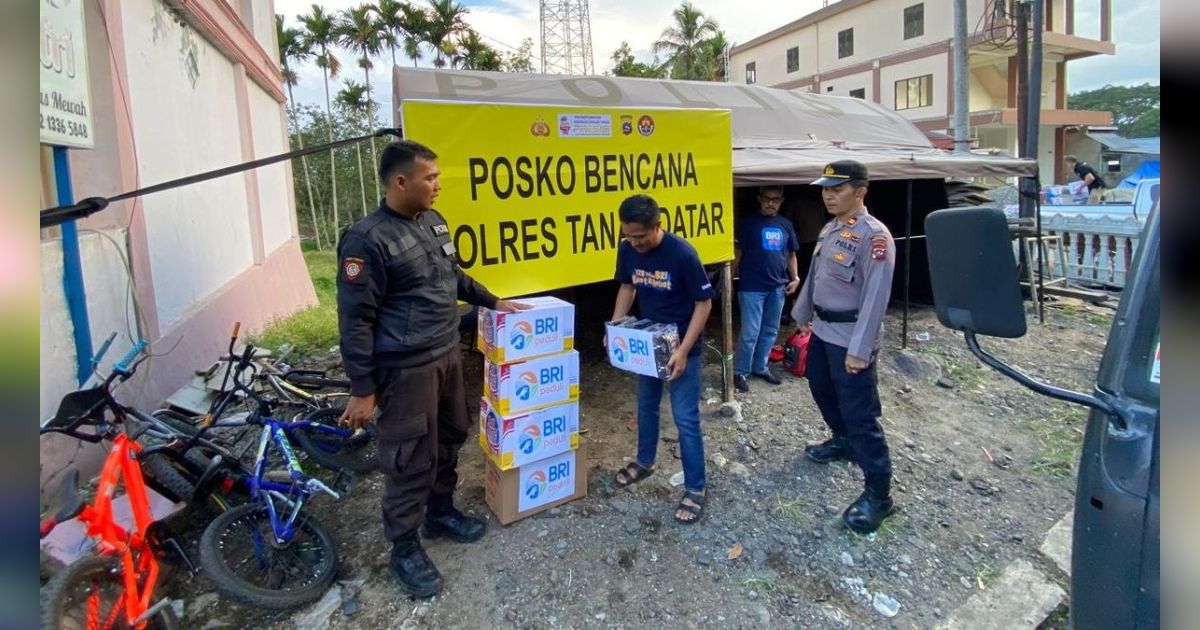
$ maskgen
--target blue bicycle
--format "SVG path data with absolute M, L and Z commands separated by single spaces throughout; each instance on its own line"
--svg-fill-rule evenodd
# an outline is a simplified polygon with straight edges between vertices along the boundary
M 340 498 L 340 492 L 316 478 L 306 475 L 287 436 L 287 428 L 304 422 L 285 422 L 271 416 L 275 404 L 249 386 L 244 375 L 252 364 L 254 348 L 248 344 L 241 356 L 228 364 L 225 375 L 226 387 L 197 427 L 191 427 L 191 437 L 176 447 L 186 452 L 199 448 L 205 457 L 214 453 L 237 460 L 236 456 L 203 436 L 213 428 L 261 426 L 252 467 L 240 464 L 240 481 L 248 492 L 249 502 L 221 513 L 206 528 L 199 543 L 201 566 L 218 591 L 235 600 L 259 608 L 286 609 L 319 599 L 336 578 L 338 560 L 335 543 L 325 527 L 304 510 L 305 504 L 317 493 Z M 242 393 L 255 409 L 241 419 L 220 418 Z M 343 473 L 333 485 L 344 491 L 350 479 Z M 237 324 L 230 339 L 230 355 L 237 338 Z

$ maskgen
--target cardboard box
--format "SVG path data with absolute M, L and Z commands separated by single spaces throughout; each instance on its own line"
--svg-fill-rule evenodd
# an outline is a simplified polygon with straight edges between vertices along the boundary
M 678 348 L 680 338 L 675 324 L 654 323 L 648 320 L 627 317 L 606 324 L 607 346 L 610 364 L 620 369 L 657 378 L 667 378 L 670 374 L 667 364 L 672 352 Z
M 502 470 L 507 470 L 578 448 L 579 438 L 579 402 L 571 402 L 521 414 L 504 415 L 494 408 L 486 396 L 481 398 L 479 441 L 486 455 Z
M 574 305 L 557 298 L 546 296 L 531 298 L 521 298 L 521 302 L 533 305 L 532 309 L 510 313 L 505 313 L 483 308 L 478 309 L 478 332 L 476 346 L 491 362 L 499 364 L 572 350 L 574 342 Z
M 587 492 L 587 481 L 588 463 L 585 445 L 580 443 L 578 449 L 505 471 L 496 466 L 489 458 L 485 458 L 485 500 L 500 522 L 505 525 L 585 496 Z
M 514 414 L 578 400 L 579 392 L 579 352 L 573 351 L 504 364 L 498 364 L 485 359 L 485 371 L 484 394 L 501 415 Z

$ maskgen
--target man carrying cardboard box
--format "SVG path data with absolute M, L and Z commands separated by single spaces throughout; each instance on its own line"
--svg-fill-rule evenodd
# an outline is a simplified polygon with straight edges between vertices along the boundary
M 679 331 L 685 331 L 679 345 L 668 361 L 672 416 L 678 429 L 685 490 L 674 516 L 677 521 L 688 524 L 698 521 L 702 513 L 706 495 L 705 468 L 699 409 L 701 374 L 701 334 L 711 309 L 713 288 L 695 249 L 683 239 L 662 229 L 659 204 L 648 195 L 634 195 L 624 200 L 619 209 L 623 242 L 619 245 L 615 278 L 620 284 L 611 320 L 615 321 L 627 315 L 636 298 L 642 317 L 656 322 L 676 324 Z M 659 437 L 659 412 L 664 380 L 649 376 L 638 376 L 638 445 L 636 460 L 616 473 L 615 480 L 618 487 L 627 487 L 653 474 Z
M 378 453 L 385 480 L 382 508 L 385 534 L 393 543 L 391 567 L 404 589 L 416 597 L 432 597 L 441 589 L 441 575 L 421 547 L 419 530 L 424 515 L 424 537 L 446 537 L 457 542 L 473 542 L 485 534 L 485 524 L 458 511 L 452 503 L 459 451 L 467 436 L 469 422 L 459 343 L 457 299 L 508 313 L 527 306 L 498 298 L 460 269 L 446 220 L 432 206 L 441 188 L 435 153 L 418 143 L 402 139 L 385 147 L 380 158 L 379 177 L 387 188 L 379 208 L 347 229 L 339 242 L 338 307 L 341 353 L 352 391 L 342 422 L 356 429 L 371 422 L 378 405 Z

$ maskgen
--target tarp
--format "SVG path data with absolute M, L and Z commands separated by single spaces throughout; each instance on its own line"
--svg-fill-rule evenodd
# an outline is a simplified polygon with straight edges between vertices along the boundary
M 987 176 L 1034 176 L 1038 164 L 1033 160 L 951 153 L 934 148 L 922 132 L 899 113 L 863 99 L 820 95 L 740 84 L 595 76 L 572 76 L 406 68 L 398 66 L 393 71 L 394 120 L 399 124 L 399 109 L 408 99 L 525 104 L 556 104 L 572 106 L 730 109 L 733 122 L 733 165 L 735 185 L 806 183 L 816 178 L 825 164 L 840 159 L 856 159 L 868 165 L 872 179 L 900 179 Z
M 1144 179 L 1157 179 L 1161 177 L 1160 161 L 1147 161 L 1142 163 L 1136 171 L 1121 182 L 1118 187 L 1122 189 L 1132 189 L 1137 187 L 1138 182 Z

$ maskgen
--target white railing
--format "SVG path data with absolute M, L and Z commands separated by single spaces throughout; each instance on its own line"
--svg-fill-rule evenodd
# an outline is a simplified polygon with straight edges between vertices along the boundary
M 1144 225 L 1144 218 L 1136 218 L 1131 214 L 1089 214 L 1072 213 L 1070 206 L 1042 206 L 1042 230 L 1044 235 L 1061 237 L 1062 250 L 1047 252 L 1049 273 L 1065 273 L 1065 277 L 1073 283 L 1086 286 L 1123 287 Z

